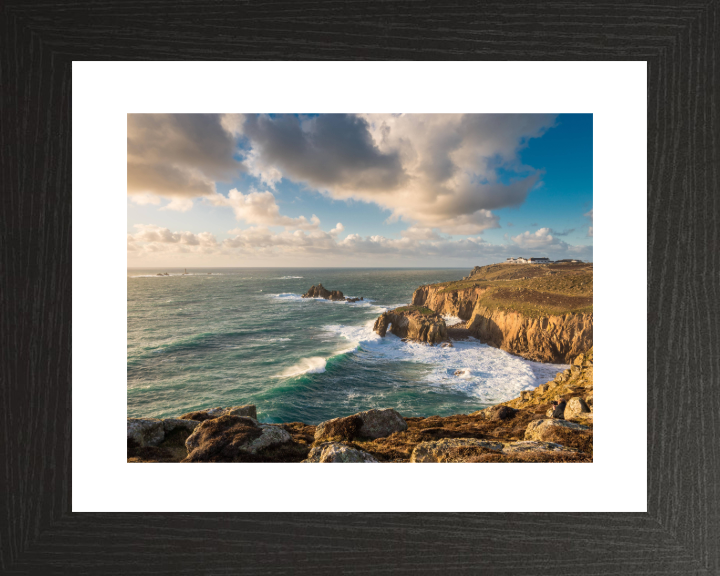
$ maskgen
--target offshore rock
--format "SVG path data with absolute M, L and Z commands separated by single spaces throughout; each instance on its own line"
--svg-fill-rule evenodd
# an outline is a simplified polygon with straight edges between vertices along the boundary
M 416 306 L 406 306 L 384 312 L 375 322 L 373 330 L 383 338 L 386 334 L 388 329 L 395 335 L 401 338 L 432 344 L 448 341 L 448 334 L 446 325 L 442 316 L 427 308 Z
M 321 283 L 316 286 L 312 286 L 306 293 L 302 295 L 302 298 L 321 298 L 334 301 L 341 301 L 346 300 L 342 292 L 336 290 L 330 291 L 323 287 Z

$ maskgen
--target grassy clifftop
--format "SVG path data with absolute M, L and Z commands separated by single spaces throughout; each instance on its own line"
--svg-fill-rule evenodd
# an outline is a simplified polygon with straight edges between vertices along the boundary
M 433 285 L 439 295 L 474 289 L 483 289 L 476 303 L 487 308 L 520 312 L 529 317 L 533 317 L 571 313 L 591 313 L 593 308 L 593 265 L 582 263 L 564 263 L 544 265 L 520 264 L 497 264 L 475 268 L 469 276 L 462 280 Z

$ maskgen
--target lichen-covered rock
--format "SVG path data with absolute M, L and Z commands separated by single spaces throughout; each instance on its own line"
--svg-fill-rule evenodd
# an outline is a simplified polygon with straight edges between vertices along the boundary
M 234 416 L 245 416 L 257 420 L 257 415 L 256 406 L 251 404 L 244 405 L 229 407 L 218 407 L 191 412 L 180 416 L 180 419 L 187 420 L 203 421 L 227 415 Z
M 529 423 L 524 436 L 525 440 L 530 440 L 551 441 L 548 436 L 553 434 L 557 428 L 574 431 L 587 431 L 590 429 L 586 426 L 564 420 L 552 419 L 544 419 L 540 420 L 535 420 Z
M 372 409 L 347 417 L 337 418 L 321 423 L 316 427 L 315 442 L 328 442 L 336 440 L 351 440 L 355 438 L 368 438 L 373 439 L 385 437 L 397 432 L 407 430 L 407 424 L 400 414 L 392 409 Z
M 581 397 L 575 397 L 570 399 L 565 407 L 564 412 L 564 418 L 568 420 L 576 418 L 582 413 L 589 413 L 590 410 L 586 403 Z
M 317 425 L 314 437 L 316 442 L 328 442 L 336 440 L 351 440 L 358 436 L 359 431 L 363 423 L 361 419 L 358 415 L 351 415 L 351 416 L 336 418 L 321 423 Z
M 207 461 L 224 462 L 235 462 L 241 454 L 248 453 L 250 444 L 263 435 L 263 431 L 251 418 L 235 416 L 223 416 L 207 420 L 198 425 L 185 442 L 188 453 L 186 461 L 193 462 Z
M 388 436 L 396 432 L 407 430 L 408 426 L 404 419 L 398 412 L 393 409 L 373 409 L 356 414 L 363 421 L 358 433 L 360 437 L 376 439 Z
M 158 419 L 147 419 L 127 418 L 127 439 L 135 442 L 139 447 L 150 446 L 157 446 L 163 441 L 165 434 L 163 421 Z
M 201 422 L 187 419 L 164 419 L 162 421 L 165 435 L 167 436 L 171 433 L 179 431 L 186 431 L 191 434 L 200 423 Z
M 509 406 L 504 405 L 497 407 L 493 407 L 493 410 L 488 413 L 488 417 L 492 420 L 496 420 L 496 421 L 509 419 L 515 416 L 518 410 Z
M 574 452 L 576 451 L 556 443 L 537 441 L 533 441 L 523 440 L 525 441 L 520 441 L 505 443 L 503 445 L 503 453 L 509 454 L 514 453 L 534 451 L 565 451 Z
M 375 322 L 373 330 L 383 338 L 386 334 L 388 329 L 395 335 L 401 338 L 431 344 L 437 344 L 448 341 L 447 327 L 442 316 L 426 308 L 411 306 L 406 306 L 384 312 Z
M 409 461 L 414 463 L 437 462 L 463 462 L 477 455 L 487 453 L 488 451 L 501 452 L 503 449 L 503 442 L 486 441 L 473 438 L 448 438 L 439 440 L 424 442 L 417 444 L 413 450 Z
M 291 435 L 279 425 L 261 424 L 259 426 L 262 432 L 261 436 L 251 441 L 246 447 L 246 451 L 251 454 L 256 454 L 268 448 L 291 441 Z
M 356 449 L 341 443 L 324 443 L 312 448 L 307 459 L 303 462 L 314 463 L 380 463 L 375 457 L 364 451 Z

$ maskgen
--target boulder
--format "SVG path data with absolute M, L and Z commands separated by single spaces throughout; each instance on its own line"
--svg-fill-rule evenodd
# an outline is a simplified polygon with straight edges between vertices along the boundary
M 351 415 L 351 416 L 332 419 L 321 423 L 317 425 L 314 437 L 315 442 L 327 442 L 335 440 L 351 440 L 359 435 L 359 431 L 362 425 L 362 419 L 357 415 Z
M 564 410 L 564 418 L 567 420 L 575 418 L 582 413 L 589 413 L 590 410 L 586 403 L 582 398 L 578 397 L 574 397 L 569 400 Z
M 555 433 L 557 428 L 561 428 L 565 431 L 589 431 L 590 429 L 586 426 L 564 420 L 552 419 L 543 419 L 530 422 L 525 432 L 524 439 L 531 440 L 550 441 L 550 437 Z
M 200 423 L 187 439 L 185 444 L 188 452 L 187 462 L 232 462 L 243 461 L 243 457 L 249 455 L 255 455 L 267 449 L 291 441 L 291 435 L 280 426 L 264 424 L 258 425 L 257 421 L 248 417 L 224 415 L 217 418 L 213 418 Z
M 186 419 L 164 419 L 162 421 L 165 435 L 167 436 L 171 433 L 179 431 L 185 431 L 191 434 L 200 422 Z
M 585 355 L 582 353 L 575 358 L 573 364 L 577 366 L 582 366 L 584 362 L 585 358 Z
M 326 442 L 334 440 L 351 440 L 358 437 L 375 439 L 388 436 L 394 433 L 406 430 L 408 426 L 402 416 L 393 409 L 378 410 L 374 409 L 343 418 L 337 418 L 321 423 L 316 427 L 315 442 Z
M 502 405 L 504 406 L 494 407 L 487 415 L 488 419 L 496 421 L 506 420 L 514 417 L 518 410 L 506 405 Z
M 416 463 L 433 462 L 463 462 L 474 456 L 485 453 L 488 451 L 501 452 L 504 445 L 500 442 L 486 441 L 473 438 L 447 438 L 434 441 L 423 442 L 416 445 L 410 457 L 410 462 Z
M 408 426 L 400 414 L 393 409 L 372 409 L 358 414 L 362 421 L 359 433 L 361 437 L 376 439 L 388 436 L 396 432 L 407 430 Z
M 302 462 L 310 463 L 380 463 L 375 457 L 364 451 L 339 443 L 334 442 L 332 443 L 324 443 L 312 448 L 307 459 Z
M 537 441 L 531 441 L 525 440 L 506 443 L 503 444 L 503 453 L 507 454 L 534 451 L 562 451 L 575 452 L 575 450 L 568 448 L 556 443 Z
M 139 447 L 152 446 L 158 446 L 164 439 L 165 434 L 163 421 L 158 419 L 147 419 L 127 418 L 127 436 L 128 440 L 133 440 Z
M 257 420 L 257 415 L 256 406 L 251 404 L 244 405 L 229 407 L 217 407 L 209 409 L 191 412 L 181 416 L 180 419 L 187 420 L 205 421 L 209 419 L 218 418 L 225 415 L 236 416 L 245 416 Z

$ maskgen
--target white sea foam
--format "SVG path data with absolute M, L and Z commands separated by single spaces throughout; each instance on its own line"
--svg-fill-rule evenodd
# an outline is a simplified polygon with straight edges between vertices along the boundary
M 296 364 L 282 371 L 277 377 L 288 378 L 293 377 L 308 373 L 325 373 L 327 360 L 321 357 L 311 357 L 309 358 L 305 358 L 301 360 Z
M 380 361 L 386 360 L 412 362 L 426 365 L 428 370 L 421 382 L 431 386 L 446 386 L 477 398 L 484 402 L 491 403 L 501 402 L 515 397 L 523 390 L 530 390 L 552 378 L 556 372 L 564 370 L 568 366 L 533 362 L 481 343 L 475 339 L 453 342 L 453 348 L 428 345 L 416 342 L 405 342 L 388 332 L 384 339 L 372 331 L 373 320 L 362 326 L 330 325 L 323 328 L 349 340 L 366 353 Z
M 448 315 L 444 315 L 442 316 L 445 321 L 447 327 L 450 327 L 459 324 L 463 323 L 463 320 L 456 316 Z
M 291 279 L 303 279 L 303 277 L 301 276 L 281 276 L 283 277 L 273 278 L 274 279 L 278 279 L 282 280 Z

